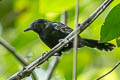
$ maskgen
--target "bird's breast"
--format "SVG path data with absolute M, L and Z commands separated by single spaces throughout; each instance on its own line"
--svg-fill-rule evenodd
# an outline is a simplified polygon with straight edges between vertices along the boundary
M 62 36 L 58 33 L 54 31 L 50 32 L 44 32 L 39 35 L 40 38 L 48 47 L 52 48 L 56 45 L 58 44 L 60 39 L 63 39 L 63 36 Z

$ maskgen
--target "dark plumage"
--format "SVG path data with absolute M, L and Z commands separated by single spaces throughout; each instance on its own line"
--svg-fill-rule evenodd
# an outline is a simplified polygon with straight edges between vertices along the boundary
M 43 19 L 39 19 L 34 21 L 33 21 L 31 25 L 26 29 L 24 31 L 32 30 L 37 33 L 42 41 L 50 48 L 52 48 L 59 43 L 60 40 L 65 38 L 67 35 L 73 31 L 74 30 L 69 27 L 61 23 L 57 22 L 53 22 L 48 20 Z M 101 43 L 97 40 L 87 39 L 81 38 L 79 35 L 78 37 L 78 48 L 85 46 L 87 46 L 91 48 L 96 48 L 100 50 L 110 51 L 114 49 L 112 48 L 116 46 L 110 43 Z M 66 51 L 73 47 L 73 41 L 70 41 L 68 45 L 61 49 L 58 53 L 61 53 L 62 51 Z

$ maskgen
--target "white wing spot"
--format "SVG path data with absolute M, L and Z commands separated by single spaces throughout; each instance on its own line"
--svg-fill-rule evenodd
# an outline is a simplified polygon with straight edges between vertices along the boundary
M 59 30 L 59 27 L 57 26 L 53 27 L 57 30 Z

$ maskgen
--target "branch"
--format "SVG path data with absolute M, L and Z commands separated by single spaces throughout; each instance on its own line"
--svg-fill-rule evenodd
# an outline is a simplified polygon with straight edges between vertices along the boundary
M 13 47 L 9 45 L 6 41 L 1 38 L 0 39 L 0 44 L 4 47 L 9 51 L 11 52 L 11 53 L 22 65 L 27 66 L 28 65 L 26 61 L 17 54 Z
M 47 53 L 43 56 L 42 56 L 27 66 L 22 69 L 22 70 L 16 73 L 6 80 L 17 80 L 22 79 L 30 75 L 31 73 L 35 68 L 36 67 L 42 64 L 46 61 L 58 51 L 61 49 L 75 37 L 75 34 L 78 34 L 84 30 L 98 17 L 110 4 L 113 0 L 107 0 L 102 3 L 104 4 L 100 4 L 102 5 L 96 10 L 94 11 L 96 12 L 92 12 L 94 13 L 89 16 L 91 17 L 89 17 L 84 21 L 83 21 L 79 27 L 68 35 L 64 40 L 59 43 L 48 52 L 45 52 Z
M 120 64 L 120 62 L 118 62 L 110 71 L 98 78 L 95 80 L 99 80 L 103 78 L 115 70 Z
M 115 1 L 113 0 L 105 0 L 103 4 L 99 5 L 101 6 L 97 8 L 84 22 L 83 20 L 83 23 L 80 28 L 80 33 L 84 31 L 97 17 L 99 17 L 100 14 L 113 2 L 111 1 Z M 83 25 L 85 26 L 82 26 Z
M 53 72 L 59 61 L 59 57 L 55 57 L 55 59 L 54 57 L 49 65 L 49 67 L 47 71 L 47 75 L 45 80 L 50 80 Z
M 0 44 L 4 47 L 9 51 L 10 51 L 13 56 L 24 66 L 27 66 L 28 65 L 26 61 L 21 57 L 18 55 L 18 52 L 17 54 L 13 47 L 9 45 L 6 41 L 1 38 L 0 39 Z M 36 80 L 35 73 L 32 73 L 32 76 L 33 80 Z
M 76 34 L 74 40 L 74 44 L 73 45 L 74 51 L 73 56 L 74 54 L 73 59 L 73 80 L 76 80 L 77 78 L 77 48 L 78 42 L 77 44 L 78 40 L 78 34 Z M 76 0 L 76 4 L 75 15 L 75 24 L 76 30 L 78 26 L 79 12 L 79 0 Z

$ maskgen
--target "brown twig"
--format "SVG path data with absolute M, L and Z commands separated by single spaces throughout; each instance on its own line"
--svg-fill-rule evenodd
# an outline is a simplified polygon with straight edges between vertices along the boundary
M 49 67 L 47 71 L 47 75 L 45 80 L 50 80 L 53 72 L 59 61 L 59 57 L 54 57 L 56 58 L 53 58 L 49 65 Z
M 118 62 L 110 71 L 96 79 L 97 80 L 99 80 L 103 78 L 115 70 L 120 64 L 120 62 Z
M 73 46 L 74 50 L 73 63 L 74 61 L 73 66 L 73 80 L 76 80 L 77 78 L 77 46 L 78 42 L 77 44 L 78 40 L 78 36 L 77 38 L 78 34 L 76 34 L 74 39 L 74 43 Z M 76 0 L 76 4 L 75 15 L 75 24 L 76 30 L 78 28 L 78 24 L 79 12 L 79 0 Z
M 22 65 L 27 66 L 28 65 L 26 61 L 21 57 L 18 55 L 18 52 L 17 54 L 13 47 L 9 45 L 6 41 L 1 38 L 0 39 L 0 44 L 4 47 L 9 51 L 11 52 L 11 53 Z
M 101 6 L 97 8 L 87 19 L 82 23 L 85 23 L 80 26 L 85 25 L 82 27 L 80 27 L 80 33 L 84 31 L 97 17 L 111 4 L 114 0 L 105 0 L 103 4 L 101 5 L 99 5 Z M 87 24 L 86 25 L 86 23 L 87 23 Z
M 4 47 L 9 51 L 10 51 L 13 56 L 24 66 L 27 66 L 28 64 L 23 58 L 18 55 L 18 53 L 16 53 L 16 52 L 12 46 L 9 46 L 11 45 L 7 43 L 4 39 L 0 38 L 0 44 Z M 35 74 L 36 73 L 32 73 L 32 78 L 33 80 L 37 80 Z
M 42 64 L 46 61 L 58 51 L 62 48 L 74 38 L 76 34 L 78 34 L 84 30 L 98 17 L 110 4 L 113 0 L 107 0 L 103 2 L 99 8 L 95 10 L 96 11 L 92 13 L 94 14 L 92 14 L 84 21 L 83 21 L 79 27 L 68 35 L 64 40 L 59 43 L 48 52 L 45 52 L 47 53 L 43 56 L 42 56 L 27 66 L 20 71 L 16 73 L 7 79 L 8 80 L 17 80 L 22 79 L 30 75 L 31 73 L 35 68 L 36 67 Z

